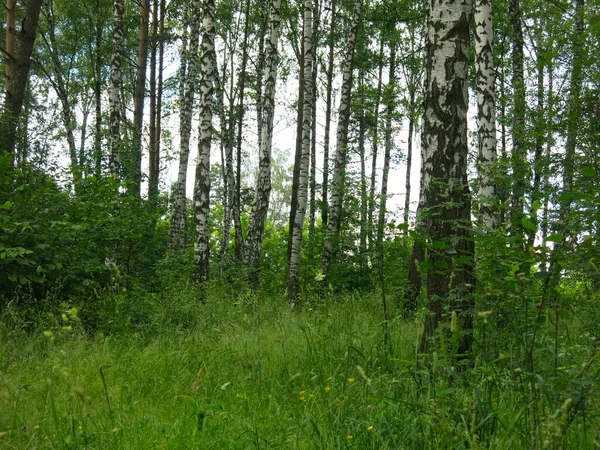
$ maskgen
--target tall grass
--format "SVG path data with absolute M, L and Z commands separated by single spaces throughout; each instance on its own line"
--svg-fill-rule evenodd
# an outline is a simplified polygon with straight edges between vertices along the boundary
M 430 366 L 422 367 L 414 361 L 420 321 L 393 320 L 390 324 L 391 350 L 383 347 L 380 301 L 374 296 L 349 295 L 326 304 L 316 304 L 291 312 L 283 298 L 257 298 L 249 294 L 230 299 L 212 293 L 206 305 L 197 305 L 190 295 L 173 293 L 173 297 L 151 297 L 126 310 L 124 300 L 105 300 L 111 305 L 121 302 L 117 312 L 103 304 L 104 312 L 121 316 L 96 318 L 95 325 L 105 324 L 93 333 L 86 332 L 86 312 L 64 308 L 65 313 L 46 317 L 27 331 L 6 310 L 0 325 L 0 449 L 217 449 L 274 448 L 315 449 L 346 448 L 366 449 L 555 448 L 597 448 L 600 424 L 594 361 L 583 351 L 573 371 L 563 397 L 538 403 L 534 412 L 531 383 L 536 383 L 536 396 L 545 396 L 544 384 L 558 385 L 559 379 L 529 378 L 513 355 L 503 353 L 491 362 L 479 361 L 473 370 L 461 374 L 445 363 L 444 355 L 434 355 Z

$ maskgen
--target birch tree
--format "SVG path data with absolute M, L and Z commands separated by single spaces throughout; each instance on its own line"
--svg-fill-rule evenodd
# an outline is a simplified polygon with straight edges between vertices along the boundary
M 304 81 L 303 85 L 304 91 L 302 109 L 302 147 L 299 172 L 297 203 L 293 225 L 291 254 L 290 259 L 290 271 L 288 283 L 288 296 L 291 303 L 296 303 L 298 299 L 302 241 L 302 237 L 308 200 L 309 165 L 311 145 L 311 134 L 313 111 L 313 78 L 312 74 L 313 68 L 312 16 L 313 0 L 304 0 L 304 15 L 303 52 L 302 59 L 304 63 Z
M 267 61 L 265 69 L 265 79 L 264 98 L 262 104 L 262 115 L 258 117 L 260 124 L 260 131 L 259 168 L 255 193 L 255 198 L 251 213 L 245 248 L 245 261 L 249 266 L 251 271 L 250 280 L 254 287 L 258 286 L 259 269 L 265 225 L 269 204 L 269 198 L 271 190 L 271 152 L 275 103 L 275 94 L 278 60 L 278 51 L 277 47 L 279 38 L 280 14 L 281 0 L 271 0 L 269 26 L 269 35 L 266 45 Z
M 112 177 L 118 178 L 118 170 L 120 147 L 120 135 L 121 123 L 123 119 L 121 115 L 122 107 L 122 64 L 124 52 L 123 44 L 124 36 L 124 0 L 114 0 L 113 5 L 113 21 L 112 40 L 111 67 L 109 83 L 109 137 L 108 141 L 109 151 L 109 171 Z
M 209 221 L 210 181 L 210 157 L 212 134 L 213 104 L 214 84 L 217 65 L 215 49 L 215 0 L 205 0 L 203 8 L 203 29 L 200 59 L 200 67 L 201 81 L 199 87 L 200 98 L 199 102 L 200 116 L 198 154 L 198 160 L 194 188 L 194 211 L 196 238 L 194 249 L 195 279 L 199 284 L 208 281 L 209 275 L 210 225 Z M 202 286 L 200 293 L 201 300 L 203 300 L 204 289 Z
M 422 137 L 423 153 L 423 210 L 424 220 L 431 244 L 428 254 L 428 262 L 431 268 L 427 275 L 428 309 L 420 350 L 424 354 L 443 344 L 434 342 L 439 335 L 438 326 L 443 326 L 445 336 L 451 334 L 457 337 L 457 347 L 451 350 L 456 354 L 469 354 L 472 343 L 473 274 L 472 269 L 474 248 L 470 218 L 471 210 L 467 172 L 467 157 L 468 153 L 467 136 L 469 25 L 473 5 L 472 1 L 443 0 L 429 3 L 427 15 L 426 68 L 423 131 Z
M 171 250 L 182 250 L 185 246 L 185 235 L 187 214 L 186 209 L 186 195 L 187 173 L 189 158 L 193 108 L 198 66 L 198 53 L 200 29 L 200 20 L 191 20 L 191 30 L 188 38 L 187 26 L 184 27 L 180 52 L 180 64 L 179 95 L 181 107 L 179 112 L 180 130 L 178 176 L 174 189 L 175 197 L 170 227 L 169 246 Z M 201 0 L 193 0 L 191 4 L 191 11 L 199 11 L 201 7 Z M 190 18 L 190 8 L 188 4 L 184 11 L 184 22 Z
M 357 35 L 362 6 L 362 0 L 355 0 L 349 32 L 347 39 L 346 54 L 344 62 L 340 104 L 339 106 L 335 163 L 332 181 L 331 197 L 326 235 L 323 247 L 321 265 L 323 285 L 327 284 L 327 278 L 335 245 L 339 235 L 340 223 L 345 185 L 346 164 L 348 145 L 348 129 L 349 125 L 354 57 Z
M 488 229 L 496 228 L 499 224 L 498 217 L 495 212 L 496 192 L 492 174 L 496 159 L 496 113 L 493 45 L 492 6 L 490 0 L 475 0 L 474 16 L 475 20 L 475 61 L 477 84 L 477 95 L 478 113 L 477 117 L 478 137 L 478 159 L 479 197 L 479 212 L 483 225 Z
M 8 169 L 12 170 L 14 166 L 16 135 L 18 119 L 22 109 L 26 87 L 29 77 L 29 72 L 36 33 L 42 2 L 42 0 L 30 0 L 26 2 L 24 17 L 20 20 L 21 26 L 17 30 L 16 21 L 16 1 L 7 0 L 6 51 L 7 55 L 6 68 L 6 92 L 4 98 L 4 108 L 0 117 L 0 155 L 8 157 Z

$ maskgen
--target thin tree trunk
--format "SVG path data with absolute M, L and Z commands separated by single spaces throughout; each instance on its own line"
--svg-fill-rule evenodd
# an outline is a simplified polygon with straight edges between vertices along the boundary
M 241 219 L 241 189 L 240 185 L 241 181 L 241 165 L 243 137 L 243 122 L 245 111 L 244 107 L 246 75 L 247 71 L 249 30 L 250 18 L 250 0 L 246 0 L 244 38 L 242 48 L 242 57 L 241 68 L 239 78 L 239 92 L 240 98 L 237 122 L 237 149 L 236 154 L 237 168 L 236 177 L 232 186 L 232 191 L 234 191 L 233 202 L 231 206 L 235 233 L 235 241 L 234 252 L 236 260 L 241 261 L 243 257 L 243 237 Z M 233 171 L 233 161 L 230 169 Z
M 545 43 L 543 41 L 543 29 L 545 21 L 542 20 L 542 24 L 536 25 L 539 27 L 536 33 L 536 41 L 534 45 L 536 58 L 537 86 L 536 93 L 537 101 L 535 117 L 535 148 L 533 168 L 534 168 L 534 173 L 532 193 L 532 200 L 539 201 L 542 196 L 541 185 L 544 177 L 545 167 L 548 161 L 544 161 L 544 140 L 546 135 L 544 130 L 546 126 L 545 119 L 545 114 L 544 97 L 545 93 L 544 78 L 544 71 L 546 63 Z M 535 234 L 531 233 L 528 241 L 528 245 L 533 245 L 535 238 Z M 536 226 L 538 221 L 538 213 L 536 209 L 531 215 L 535 218 Z
M 478 130 L 478 167 L 479 189 L 479 213 L 483 226 L 489 230 L 497 228 L 499 224 L 497 209 L 496 188 L 493 173 L 496 163 L 496 113 L 493 44 L 492 9 L 491 0 L 475 0 L 475 59 L 477 83 L 477 92 L 478 114 L 477 118 Z
M 447 0 L 429 5 L 427 28 L 425 101 L 423 135 L 424 158 L 423 163 L 425 179 L 423 183 L 424 219 L 432 244 L 428 257 L 429 262 L 435 269 L 428 272 L 427 280 L 428 284 L 429 314 L 426 318 L 420 349 L 421 353 L 427 353 L 443 345 L 455 355 L 467 355 L 471 352 L 474 277 L 472 271 L 474 247 L 472 236 L 470 195 L 467 174 L 467 161 L 468 151 L 467 130 L 469 43 L 469 22 L 472 11 L 472 1 L 457 2 Z M 446 323 L 444 331 L 446 344 L 433 342 L 439 337 L 438 325 Z M 452 249 L 464 262 L 456 261 L 448 249 Z
M 255 194 L 255 200 L 252 208 L 245 249 L 245 260 L 250 268 L 250 283 L 254 288 L 258 288 L 259 272 L 265 225 L 268 210 L 271 187 L 271 151 L 275 103 L 275 95 L 278 59 L 278 48 L 281 0 L 271 0 L 270 27 L 267 45 L 267 60 L 265 78 L 266 78 L 264 100 L 264 115 L 258 119 L 262 122 L 261 129 L 259 164 L 259 170 Z
M 333 69 L 334 71 L 334 55 L 336 12 L 336 0 L 331 0 L 331 20 L 329 38 L 329 48 L 328 63 L 326 75 L 327 79 L 326 96 L 326 109 L 325 120 L 324 143 L 323 181 L 322 182 L 322 203 L 321 207 L 322 225 L 325 230 L 328 226 L 329 212 L 328 196 L 329 192 L 329 159 L 330 137 L 330 132 L 332 109 Z
M 294 208 L 295 215 L 293 224 L 292 243 L 290 262 L 290 273 L 288 283 L 288 295 L 290 303 L 295 304 L 298 300 L 302 241 L 305 215 L 307 207 L 311 137 L 311 129 L 313 101 L 312 67 L 313 59 L 312 24 L 313 19 L 312 14 L 313 0 L 304 0 L 304 24 L 302 53 L 304 83 L 303 83 L 303 104 L 298 106 L 302 109 L 302 134 L 301 157 L 299 167 L 299 176 L 296 208 Z
M 159 38 L 158 72 L 157 93 L 156 122 L 155 152 L 157 159 L 156 164 L 158 174 L 160 171 L 161 138 L 162 136 L 162 118 L 163 96 L 164 85 L 163 80 L 164 58 L 164 22 L 165 18 L 166 0 L 160 0 L 159 24 L 159 28 L 158 32 Z
M 169 245 L 171 250 L 176 251 L 184 249 L 186 244 L 185 240 L 187 215 L 186 187 L 187 183 L 187 171 L 188 167 L 194 98 L 196 89 L 198 64 L 198 53 L 200 26 L 200 20 L 191 20 L 191 28 L 188 42 L 187 32 L 184 28 L 181 51 L 180 88 L 180 136 L 178 176 L 174 191 L 175 199 L 171 220 Z M 185 17 L 190 19 L 192 11 L 200 11 L 201 5 L 200 0 L 192 0 L 191 10 L 186 8 Z
M 374 124 L 373 128 L 372 147 L 371 169 L 369 197 L 368 218 L 368 226 L 369 248 L 373 250 L 373 234 L 374 228 L 373 221 L 373 217 L 375 213 L 375 193 L 376 185 L 377 165 L 379 138 L 379 110 L 381 98 L 383 69 L 384 63 L 384 39 L 382 35 L 380 39 L 379 60 L 378 78 L 375 102 L 373 110 Z
M 123 78 L 121 70 L 124 52 L 123 44 L 124 38 L 124 0 L 113 0 L 113 22 L 112 39 L 111 70 L 109 84 L 109 119 L 110 123 L 109 142 L 109 172 L 112 177 L 118 178 L 118 166 L 120 162 L 121 135 L 122 109 L 122 96 Z
M 382 289 L 384 328 L 384 346 L 387 347 L 389 339 L 388 330 L 389 315 L 385 292 L 384 267 L 384 257 L 383 240 L 384 236 L 388 183 L 391 151 L 393 146 L 392 139 L 392 123 L 395 107 L 395 86 L 396 54 L 396 42 L 392 41 L 390 45 L 389 80 L 386 112 L 384 161 L 381 186 L 381 190 L 378 221 L 377 226 L 377 242 L 378 270 Z
M 367 196 L 367 178 L 365 162 L 365 142 L 366 138 L 365 125 L 365 106 L 364 101 L 365 93 L 364 70 L 361 68 L 359 72 L 359 87 L 360 91 L 359 122 L 358 149 L 360 161 L 360 190 L 361 194 L 360 203 L 360 229 L 359 242 L 360 264 L 361 273 L 364 274 L 367 266 L 366 258 L 367 256 L 367 243 L 369 231 L 367 217 L 369 200 Z
M 93 87 L 95 103 L 95 118 L 94 141 L 94 176 L 99 180 L 102 175 L 102 159 L 103 154 L 102 147 L 102 128 L 103 124 L 102 115 L 102 62 L 103 58 L 100 50 L 103 32 L 103 28 L 98 22 L 95 29 L 94 54 L 92 60 L 94 67 L 94 87 Z M 95 4 L 96 8 L 99 9 L 99 0 Z
M 511 217 L 512 226 L 514 230 L 521 229 L 521 223 L 524 216 L 524 198 L 528 179 L 527 160 L 527 151 L 525 145 L 525 117 L 526 105 L 524 71 L 524 43 L 522 27 L 522 19 L 519 0 L 510 0 L 509 11 L 513 34 L 512 61 L 513 107 L 512 130 L 512 138 L 513 142 L 511 159 L 512 159 L 513 178 L 512 182 Z
M 312 28 L 312 43 L 313 47 L 312 56 L 312 73 L 311 80 L 313 95 L 312 94 L 311 137 L 310 166 L 309 211 L 308 241 L 311 249 L 315 231 L 316 199 L 316 145 L 317 111 L 316 107 L 317 101 L 317 52 L 320 16 L 319 0 L 314 0 L 314 10 Z M 310 256 L 312 260 L 313 251 L 311 251 Z
M 336 151 L 331 198 L 330 213 L 322 254 L 322 284 L 327 287 L 328 279 L 328 274 L 333 254 L 334 248 L 337 244 L 339 234 L 345 183 L 346 164 L 348 145 L 348 131 L 350 115 L 351 96 L 355 46 L 362 6 L 361 0 L 355 0 L 354 7 L 347 42 L 347 51 L 344 63 L 340 104 L 338 116 Z
M 16 29 L 15 7 L 16 2 L 7 1 L 7 45 L 6 78 L 6 92 L 4 98 L 5 108 L 0 117 L 0 154 L 8 157 L 8 166 L 7 170 L 12 171 L 14 167 L 17 130 L 18 119 L 22 109 L 27 83 L 29 76 L 30 60 L 34 45 L 42 0 L 29 0 L 25 7 L 25 15 L 22 21 L 20 30 Z
M 194 187 L 194 210 L 196 237 L 194 249 L 195 281 L 201 284 L 200 291 L 200 301 L 204 300 L 204 283 L 209 279 L 210 226 L 209 217 L 210 195 L 210 157 L 212 133 L 214 80 L 217 65 L 215 49 L 215 0 L 205 0 L 203 11 L 203 30 L 200 59 L 200 67 L 201 81 L 199 87 L 200 97 L 199 101 L 200 117 L 198 153 L 198 163 L 196 167 L 196 175 Z
M 306 56 L 305 47 L 305 41 L 303 38 L 300 46 L 299 73 L 299 83 L 298 92 L 296 138 L 294 166 L 292 180 L 292 187 L 290 208 L 288 230 L 288 246 L 287 257 L 289 262 L 291 257 L 293 244 L 294 226 L 296 214 L 296 210 L 298 206 L 299 183 L 302 160 L 303 143 L 304 103 L 304 99 L 305 91 L 304 86 L 306 82 L 306 65 L 304 60 Z M 303 25 L 303 31 L 308 26 L 304 20 Z
M 149 114 L 150 118 L 149 129 L 149 178 L 148 197 L 151 203 L 156 202 L 158 195 L 159 173 L 159 160 L 158 145 L 157 141 L 158 137 L 156 132 L 157 128 L 157 69 L 158 37 L 159 7 L 160 0 L 153 0 L 152 21 L 152 38 L 150 50 L 150 72 L 149 79 L 150 97 Z
M 413 140 L 415 121 L 416 108 L 417 108 L 415 97 L 416 95 L 414 85 L 409 88 L 409 111 L 408 115 L 409 123 L 408 127 L 407 148 L 406 176 L 405 181 L 405 200 L 403 216 L 404 224 L 408 224 L 409 220 L 410 212 L 411 186 L 412 157 L 413 149 Z
M 141 194 L 141 187 L 142 173 L 141 169 L 142 159 L 142 143 L 145 91 L 146 89 L 146 77 L 148 53 L 148 41 L 150 0 L 141 0 L 139 35 L 136 78 L 133 100 L 134 101 L 133 124 L 133 137 L 132 142 L 130 167 L 128 175 L 130 177 L 128 190 L 130 195 L 139 198 Z

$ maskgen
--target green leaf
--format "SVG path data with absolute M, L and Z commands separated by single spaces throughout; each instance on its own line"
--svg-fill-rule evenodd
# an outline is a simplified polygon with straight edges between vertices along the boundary
M 442 260 L 437 260 L 439 261 L 435 261 L 434 266 L 435 264 L 435 268 L 440 269 L 446 269 L 448 268 L 448 264 L 447 262 Z
M 583 167 L 579 170 L 581 170 L 582 175 L 590 177 L 596 175 L 597 172 L 595 168 L 591 167 Z
M 537 231 L 537 229 L 535 223 L 529 219 L 528 219 L 524 217 L 521 220 L 522 227 L 528 230 L 535 231 L 533 232 Z
M 539 200 L 535 200 L 532 205 L 532 209 L 535 211 L 538 211 L 543 205 L 541 201 Z
M 432 248 L 439 249 L 447 249 L 451 247 L 447 244 L 441 241 L 434 241 L 432 244 Z
M 551 242 L 562 242 L 565 238 L 565 236 L 561 234 L 552 234 L 546 237 L 546 241 Z
M 424 262 L 419 265 L 421 271 L 425 271 L 433 269 L 434 265 L 428 262 Z
M 471 266 L 473 265 L 473 263 L 469 258 L 463 257 L 458 257 L 454 260 L 459 264 Z
M 409 224 L 405 223 L 403 223 L 398 225 L 395 227 L 399 230 L 405 230 L 409 228 Z

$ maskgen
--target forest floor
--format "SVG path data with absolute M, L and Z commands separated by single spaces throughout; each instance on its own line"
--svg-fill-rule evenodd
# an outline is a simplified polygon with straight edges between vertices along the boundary
M 76 310 L 65 307 L 63 314 L 45 316 L 34 329 L 24 330 L 6 310 L 0 322 L 0 449 L 239 449 L 252 448 L 309 449 L 354 448 L 358 449 L 529 448 L 599 448 L 599 412 L 596 379 L 579 375 L 582 386 L 567 383 L 555 399 L 541 377 L 533 384 L 522 368 L 522 359 L 503 355 L 488 363 L 479 363 L 467 373 L 459 373 L 440 355 L 426 369 L 415 362 L 421 321 L 396 318 L 390 322 L 391 346 L 384 347 L 380 301 L 377 296 L 354 294 L 326 304 L 304 306 L 292 312 L 283 298 L 241 302 L 212 301 L 200 306 L 191 301 L 157 300 L 159 307 L 140 324 L 140 317 L 114 317 L 115 326 L 124 323 L 120 332 L 86 332 Z M 575 363 L 571 378 L 576 379 L 587 359 Z

